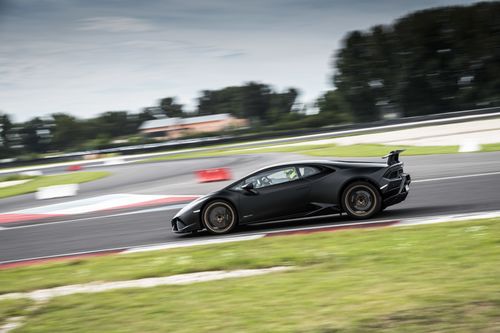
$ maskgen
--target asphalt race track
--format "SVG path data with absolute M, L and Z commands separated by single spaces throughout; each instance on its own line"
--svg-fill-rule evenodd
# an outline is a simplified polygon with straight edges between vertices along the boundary
M 73 253 L 188 240 L 210 238 L 205 234 L 179 236 L 170 232 L 170 219 L 181 206 L 177 204 L 128 208 L 117 211 L 104 211 L 36 221 L 0 224 L 0 262 Z M 401 204 L 389 208 L 374 219 L 396 220 L 403 218 L 500 210 L 500 152 L 463 154 L 402 157 L 406 171 L 412 175 L 413 180 L 409 197 Z M 247 155 L 200 159 L 110 166 L 92 166 L 87 170 L 110 170 L 114 175 L 91 183 L 81 185 L 78 196 L 70 199 L 55 199 L 41 202 L 35 200 L 33 194 L 14 197 L 0 200 L 0 213 L 73 200 L 118 193 L 149 194 L 201 195 L 221 187 L 229 182 L 198 184 L 193 174 L 198 169 L 226 166 L 230 168 L 236 179 L 256 169 L 274 163 L 298 159 L 311 159 L 303 156 L 288 154 L 264 154 L 260 155 Z M 238 230 L 236 234 L 250 233 L 309 225 L 320 225 L 347 222 L 346 216 L 318 220 L 244 227 Z M 61 171 L 55 169 L 47 172 Z

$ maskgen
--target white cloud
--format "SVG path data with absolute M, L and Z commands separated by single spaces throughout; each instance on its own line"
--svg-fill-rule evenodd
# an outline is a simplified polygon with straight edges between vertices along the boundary
M 98 17 L 88 18 L 80 20 L 81 26 L 80 24 L 79 30 L 84 31 L 97 31 L 114 33 L 127 32 L 142 32 L 151 31 L 155 29 L 154 25 L 146 20 L 130 17 L 108 16 L 106 17 Z

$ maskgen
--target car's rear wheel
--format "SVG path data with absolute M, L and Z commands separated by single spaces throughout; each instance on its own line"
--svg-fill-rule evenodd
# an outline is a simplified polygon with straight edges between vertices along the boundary
M 382 203 L 380 194 L 376 188 L 370 183 L 364 181 L 352 182 L 347 186 L 342 195 L 342 206 L 344 211 L 350 216 L 357 219 L 366 219 L 371 217 L 381 211 Z
M 237 223 L 237 214 L 235 210 L 232 205 L 224 201 L 218 200 L 211 202 L 203 209 L 202 218 L 203 223 L 206 228 L 210 233 L 215 234 L 221 234 L 228 233 L 236 227 Z

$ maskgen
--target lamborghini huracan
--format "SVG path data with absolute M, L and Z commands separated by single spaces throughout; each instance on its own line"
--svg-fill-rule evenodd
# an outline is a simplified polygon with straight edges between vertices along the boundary
M 205 229 L 211 234 L 222 234 L 230 232 L 239 225 L 276 221 L 284 221 L 325 217 L 331 215 L 345 213 L 355 219 L 369 219 L 385 208 L 405 200 L 409 192 L 411 176 L 403 171 L 403 163 L 399 161 L 400 150 L 389 152 L 386 163 L 370 162 L 317 160 L 293 162 L 270 166 L 256 171 L 220 190 L 199 198 L 187 205 L 175 215 L 171 222 L 173 232 L 178 233 L 194 232 Z

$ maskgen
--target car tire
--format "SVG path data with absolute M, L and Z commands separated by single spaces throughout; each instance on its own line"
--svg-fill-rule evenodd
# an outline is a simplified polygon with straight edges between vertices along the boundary
M 382 199 L 378 189 L 369 182 L 361 181 L 357 181 L 348 185 L 342 193 L 341 202 L 344 213 L 345 212 L 351 217 L 357 219 L 366 219 L 370 218 L 382 210 Z
M 202 212 L 202 223 L 209 233 L 214 234 L 223 234 L 228 233 L 236 227 L 238 219 L 237 218 L 237 213 L 233 206 L 229 203 L 225 201 L 221 200 L 214 200 L 216 201 L 209 202 L 204 208 Z

